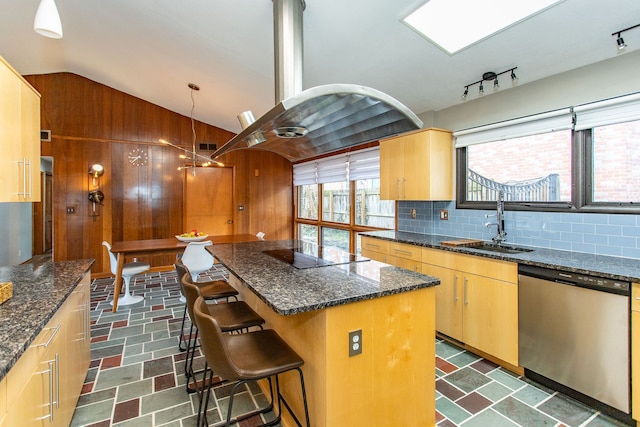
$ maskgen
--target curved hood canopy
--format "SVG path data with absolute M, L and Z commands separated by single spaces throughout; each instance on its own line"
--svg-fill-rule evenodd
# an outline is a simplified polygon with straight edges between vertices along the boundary
M 248 123 L 247 114 L 239 118 L 245 129 L 212 154 L 213 159 L 229 151 L 245 148 L 256 148 L 272 151 L 292 161 L 301 160 L 422 128 L 423 123 L 411 110 L 390 96 L 372 88 L 351 84 L 334 84 L 319 86 L 302 91 L 302 15 L 305 5 L 303 0 L 274 0 L 274 26 L 276 61 L 276 106 L 252 123 Z

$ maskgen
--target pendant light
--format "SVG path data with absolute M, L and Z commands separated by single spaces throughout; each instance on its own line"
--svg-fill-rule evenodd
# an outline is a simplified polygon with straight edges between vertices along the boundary
M 34 29 L 37 33 L 46 37 L 58 39 L 63 37 L 63 32 L 59 14 L 54 0 L 41 0 L 36 13 L 34 23 Z

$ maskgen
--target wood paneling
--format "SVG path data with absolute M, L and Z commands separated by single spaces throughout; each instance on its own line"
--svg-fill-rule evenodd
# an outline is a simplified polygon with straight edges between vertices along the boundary
M 41 128 L 51 130 L 52 142 L 47 144 L 43 153 L 53 156 L 53 183 L 54 261 L 95 257 L 92 273 L 101 274 L 109 271 L 108 257 L 100 242 L 171 237 L 184 231 L 184 202 L 185 188 L 184 173 L 179 170 L 178 149 L 157 143 L 160 138 L 190 148 L 193 138 L 190 118 L 181 115 L 69 72 L 24 77 L 42 94 L 41 109 Z M 221 160 L 233 170 L 233 194 L 229 197 L 237 202 L 233 209 L 235 233 L 250 233 L 265 232 L 269 239 L 292 237 L 292 164 L 274 153 L 240 150 L 228 154 Z M 99 215 L 93 217 L 88 195 L 90 183 L 87 166 L 95 161 L 105 165 L 105 173 L 100 179 L 101 189 L 105 195 L 103 205 L 97 207 Z M 221 145 L 233 137 L 233 133 L 196 121 L 195 125 L 197 141 Z M 126 154 L 135 147 L 148 151 L 149 161 L 145 166 L 130 166 Z M 172 255 L 160 254 L 141 259 L 156 267 L 173 263 Z M 67 207 L 75 208 L 75 213 L 67 214 Z M 242 205 L 246 208 L 240 212 L 237 205 Z

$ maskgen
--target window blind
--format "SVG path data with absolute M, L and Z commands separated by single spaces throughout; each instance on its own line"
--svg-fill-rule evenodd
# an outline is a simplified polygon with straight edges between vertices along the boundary
M 573 125 L 572 113 L 570 108 L 565 108 L 535 115 L 529 116 L 469 129 L 454 132 L 455 141 L 455 148 L 460 148 L 472 145 L 485 143 L 561 130 L 571 129 Z
M 350 153 L 348 157 L 349 167 L 349 180 L 376 179 L 380 177 L 380 152 L 379 147 L 374 147 L 376 148 L 361 150 L 356 152 Z
M 317 166 L 315 161 L 311 162 L 297 164 L 293 165 L 293 185 L 306 185 L 317 184 Z
M 578 130 L 590 129 L 594 127 L 622 123 L 631 121 L 640 120 L 640 93 L 633 94 L 614 98 L 577 106 L 573 109 L 576 115 L 576 124 L 575 129 Z
M 347 157 L 344 155 L 335 156 L 321 159 L 317 161 L 317 171 L 318 183 L 343 182 L 348 180 L 348 166 Z
M 349 180 L 372 179 L 379 178 L 380 170 L 379 164 L 380 160 L 379 147 L 367 149 L 338 155 L 309 162 L 295 164 L 293 168 L 293 185 L 305 185 L 334 182 L 343 182 Z

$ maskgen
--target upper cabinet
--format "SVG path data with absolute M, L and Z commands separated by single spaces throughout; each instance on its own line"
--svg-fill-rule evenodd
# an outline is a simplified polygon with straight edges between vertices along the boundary
M 1 56 L 0 58 L 0 202 L 40 202 L 40 94 L 20 76 Z
M 453 167 L 453 157 L 452 132 L 440 129 L 430 128 L 380 141 L 380 173 L 381 199 L 388 200 L 453 200 L 453 185 L 452 181 Z

